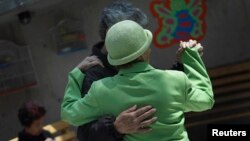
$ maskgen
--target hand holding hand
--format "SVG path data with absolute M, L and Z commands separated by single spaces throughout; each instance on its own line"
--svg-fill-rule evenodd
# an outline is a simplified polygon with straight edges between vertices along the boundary
M 182 54 L 186 47 L 187 48 L 192 48 L 198 46 L 199 49 L 198 50 L 200 56 L 204 55 L 203 54 L 203 48 L 199 42 L 198 44 L 196 40 L 190 40 L 187 42 L 180 41 L 180 47 L 177 51 L 176 54 L 176 58 L 179 63 L 180 61 L 180 59 Z

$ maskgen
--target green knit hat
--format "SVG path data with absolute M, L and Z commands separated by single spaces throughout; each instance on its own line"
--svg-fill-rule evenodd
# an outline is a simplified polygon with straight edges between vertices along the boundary
M 130 62 L 136 59 L 142 55 L 149 47 L 152 41 L 152 34 L 149 30 L 143 29 L 140 25 L 133 21 L 129 20 L 124 20 L 113 25 L 108 31 L 106 35 L 105 43 L 108 53 L 108 60 L 110 64 L 115 66 L 118 65 L 122 65 Z

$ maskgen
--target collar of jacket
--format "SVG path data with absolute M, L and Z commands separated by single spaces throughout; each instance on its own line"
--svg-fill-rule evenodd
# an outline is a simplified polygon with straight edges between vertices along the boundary
M 119 75 L 131 73 L 137 73 L 144 72 L 156 69 L 154 68 L 146 62 L 139 62 L 132 65 L 132 66 L 127 68 L 121 69 L 120 69 L 118 73 Z

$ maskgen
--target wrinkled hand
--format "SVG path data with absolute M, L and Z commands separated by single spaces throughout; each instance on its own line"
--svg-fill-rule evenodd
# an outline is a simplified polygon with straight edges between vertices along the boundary
M 81 71 L 85 71 L 94 66 L 99 65 L 103 67 L 104 67 L 104 66 L 100 59 L 96 56 L 89 56 L 91 57 L 87 57 L 77 66 Z
M 137 107 L 136 105 L 132 107 L 119 114 L 114 123 L 114 125 L 117 131 L 122 134 L 141 133 L 145 133 L 151 131 L 151 128 L 149 127 L 148 126 L 155 122 L 157 119 L 157 117 L 153 117 L 153 115 L 156 111 L 156 109 L 151 106 L 147 106 L 137 109 Z
M 180 61 L 180 59 L 182 54 L 186 47 L 187 48 L 192 48 L 196 46 L 200 46 L 199 47 L 198 51 L 200 56 L 204 55 L 203 54 L 203 48 L 199 42 L 198 44 L 196 40 L 190 40 L 187 42 L 180 41 L 180 48 L 177 50 L 176 54 L 176 58 L 179 63 Z

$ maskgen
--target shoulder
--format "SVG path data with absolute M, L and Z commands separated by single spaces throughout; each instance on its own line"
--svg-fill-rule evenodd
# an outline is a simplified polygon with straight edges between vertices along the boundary
M 173 70 L 166 70 L 164 71 L 170 74 L 177 75 L 179 76 L 180 74 L 181 76 L 185 75 L 185 73 L 181 71 Z
M 186 74 L 185 73 L 181 71 L 171 70 L 163 70 L 161 71 L 166 77 L 167 75 L 168 79 L 178 81 L 183 81 L 186 76 Z
M 109 86 L 107 85 L 113 85 L 114 81 L 114 76 L 109 76 L 111 77 L 106 77 L 102 79 L 98 80 L 94 82 L 93 82 L 92 86 L 93 84 L 94 89 L 98 90 L 97 91 L 101 89 L 103 89 L 107 87 Z
M 185 73 L 181 71 L 175 70 L 161 70 L 157 69 L 155 70 L 159 73 L 162 73 L 163 75 L 167 75 L 175 77 L 183 77 L 184 74 L 185 76 Z
M 86 71 L 85 72 L 86 77 L 89 77 L 96 78 L 96 80 L 107 77 L 112 76 L 116 73 L 115 72 L 109 69 L 101 67 L 102 66 L 97 65 L 91 68 Z
M 84 72 L 86 75 L 100 75 L 104 72 L 102 71 L 105 71 L 105 68 L 102 67 L 98 65 L 95 66 L 89 69 Z
M 96 99 L 101 99 L 107 95 L 109 92 L 110 94 L 110 90 L 111 90 L 116 86 L 115 84 L 114 77 L 108 77 L 101 79 L 102 80 L 94 81 L 90 88 L 89 93 L 92 93 L 90 94 L 95 96 L 94 97 L 98 98 Z

